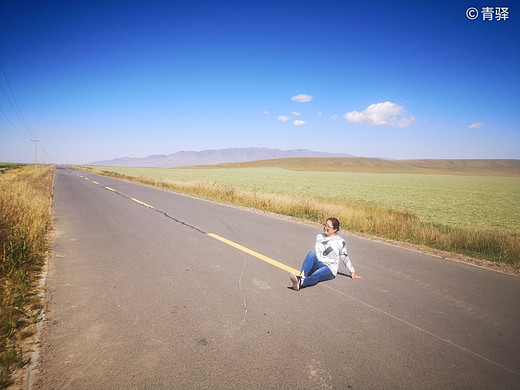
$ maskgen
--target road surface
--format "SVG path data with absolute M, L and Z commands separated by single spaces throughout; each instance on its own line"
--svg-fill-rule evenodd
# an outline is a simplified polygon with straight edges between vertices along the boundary
M 342 263 L 337 278 L 297 292 L 290 289 L 289 270 L 298 269 L 321 229 L 281 218 L 180 195 L 58 166 L 55 179 L 55 238 L 47 283 L 47 311 L 38 371 L 33 388 L 44 389 L 520 389 L 520 278 L 341 233 L 346 240 L 353 264 L 363 280 L 352 280 Z

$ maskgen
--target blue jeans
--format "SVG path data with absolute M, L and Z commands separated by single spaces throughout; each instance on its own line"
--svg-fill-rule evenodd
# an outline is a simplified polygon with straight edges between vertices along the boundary
M 306 257 L 303 263 L 302 267 L 302 271 L 305 277 L 304 282 L 301 287 L 306 287 L 315 285 L 319 282 L 334 279 L 335 277 L 329 267 L 319 261 L 315 253 L 313 252 L 309 252 Z

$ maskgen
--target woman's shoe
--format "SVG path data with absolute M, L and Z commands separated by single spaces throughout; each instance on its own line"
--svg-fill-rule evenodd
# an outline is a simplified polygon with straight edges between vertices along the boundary
M 300 277 L 298 277 L 293 273 L 291 273 L 290 276 L 290 278 L 293 284 L 292 288 L 294 289 L 292 290 L 298 291 L 300 288 L 300 281 L 301 281 Z

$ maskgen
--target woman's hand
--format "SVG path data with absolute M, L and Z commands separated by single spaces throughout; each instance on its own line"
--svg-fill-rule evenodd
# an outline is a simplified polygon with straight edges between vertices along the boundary
M 363 278 L 355 273 L 352 273 L 351 275 L 352 279 L 361 279 Z

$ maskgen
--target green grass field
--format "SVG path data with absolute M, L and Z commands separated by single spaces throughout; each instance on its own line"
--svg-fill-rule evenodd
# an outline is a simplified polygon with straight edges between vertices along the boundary
M 197 181 L 204 180 L 233 185 L 241 189 L 270 193 L 290 193 L 366 203 L 412 213 L 422 221 L 451 226 L 490 229 L 496 228 L 506 232 L 520 234 L 520 177 L 510 176 L 466 176 L 459 174 L 450 175 L 446 170 L 439 174 L 359 172 L 323 172 L 307 170 L 295 170 L 278 167 L 210 168 L 181 168 L 171 169 L 108 167 L 92 167 L 99 170 L 105 170 L 131 176 L 142 176 L 155 179 L 166 179 L 176 181 Z

